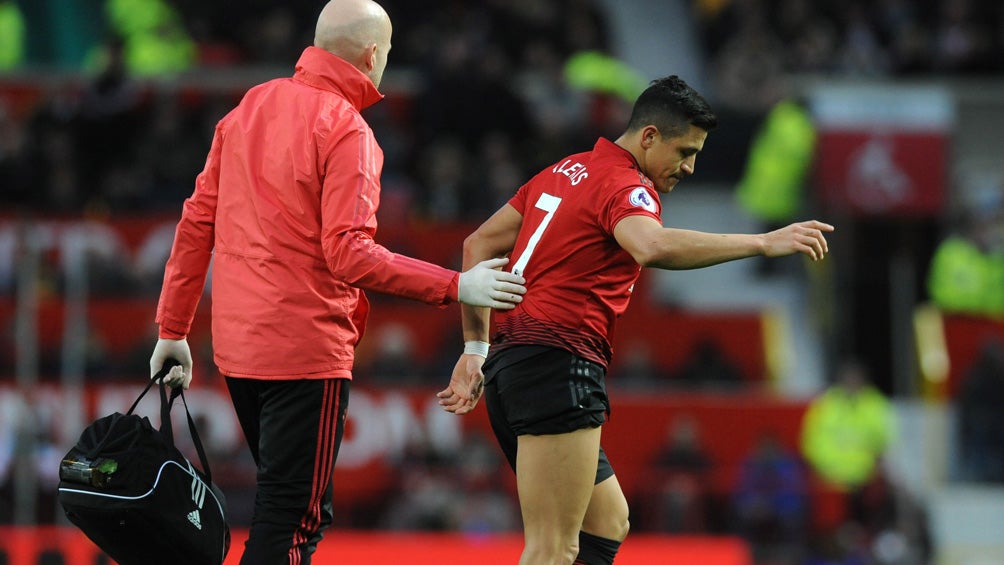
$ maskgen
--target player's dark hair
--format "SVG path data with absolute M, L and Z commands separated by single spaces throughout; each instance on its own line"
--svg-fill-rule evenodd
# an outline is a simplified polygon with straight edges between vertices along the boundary
M 655 79 L 650 84 L 635 102 L 627 128 L 628 131 L 636 131 L 648 125 L 654 125 L 665 136 L 673 137 L 685 134 L 690 124 L 707 131 L 713 130 L 717 125 L 717 118 L 710 106 L 700 94 L 676 75 Z

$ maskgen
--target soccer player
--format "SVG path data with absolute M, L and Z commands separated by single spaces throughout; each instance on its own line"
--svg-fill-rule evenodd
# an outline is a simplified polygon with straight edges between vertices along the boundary
M 171 386 L 189 387 L 192 360 L 187 337 L 213 257 L 213 342 L 215 362 L 226 379 L 233 404 L 258 469 L 254 516 L 241 564 L 308 564 L 323 529 L 332 522 L 331 475 L 344 429 L 355 347 L 361 337 L 369 308 L 363 290 L 373 290 L 440 305 L 456 300 L 478 306 L 510 309 L 523 293 L 522 278 L 497 269 L 507 260 L 493 259 L 460 273 L 394 253 L 374 242 L 383 153 L 359 111 L 383 98 L 378 90 L 390 47 L 392 25 L 384 9 L 370 0 L 332 0 L 320 11 L 313 45 L 302 52 L 292 77 L 273 80 L 250 89 L 240 104 L 218 123 L 206 164 L 184 206 L 167 266 L 156 317 L 160 337 L 151 356 L 151 376 L 171 357 L 181 363 L 164 378 Z
M 600 444 L 601 428 L 610 409 L 603 379 L 611 357 L 611 334 L 616 318 L 624 312 L 641 268 L 692 269 L 757 255 L 772 257 L 801 253 L 820 261 L 828 250 L 824 234 L 834 227 L 818 221 L 799 222 L 765 234 L 717 234 L 662 227 L 660 197 L 694 172 L 696 157 L 718 120 L 704 99 L 679 77 L 672 76 L 654 81 L 637 99 L 625 132 L 614 142 L 601 138 L 590 151 L 569 156 L 537 174 L 464 242 L 464 265 L 472 265 L 484 259 L 510 254 L 510 270 L 526 279 L 527 292 L 517 308 L 497 314 L 494 342 L 489 349 L 488 309 L 463 307 L 464 349 L 447 388 L 437 394 L 445 410 L 461 415 L 472 410 L 483 392 L 494 434 L 516 474 L 525 538 L 520 564 L 610 564 L 629 530 L 627 501 Z

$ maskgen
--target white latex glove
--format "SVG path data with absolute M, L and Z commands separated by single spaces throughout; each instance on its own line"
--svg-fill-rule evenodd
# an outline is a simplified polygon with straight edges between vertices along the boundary
M 193 362 L 189 345 L 186 339 L 176 340 L 160 338 L 157 343 L 150 360 L 150 375 L 152 379 L 168 359 L 173 359 L 181 364 L 172 367 L 164 378 L 164 382 L 172 387 L 182 386 L 184 389 L 188 389 L 192 378 L 192 370 Z
M 501 310 L 509 310 L 522 301 L 522 296 L 526 291 L 524 278 L 499 269 L 508 263 L 508 258 L 497 258 L 482 261 L 467 271 L 460 274 L 458 285 L 458 300 L 465 304 L 481 307 L 489 307 Z

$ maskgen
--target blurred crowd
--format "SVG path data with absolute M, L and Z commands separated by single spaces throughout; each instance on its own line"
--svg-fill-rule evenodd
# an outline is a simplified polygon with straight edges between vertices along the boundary
M 631 102 L 614 93 L 576 89 L 565 79 L 570 59 L 583 52 L 615 56 L 605 5 L 595 0 L 453 1 L 440 5 L 392 0 L 384 3 L 396 24 L 387 89 L 389 98 L 367 114 L 387 155 L 384 182 L 388 217 L 415 215 L 435 221 L 478 220 L 498 207 L 525 178 L 562 155 L 589 146 L 597 135 L 617 133 Z M 179 71 L 217 71 L 241 66 L 273 69 L 278 77 L 288 73 L 302 48 L 311 41 L 317 1 L 245 2 L 238 11 L 228 4 L 185 0 L 89 0 L 97 20 L 83 79 L 46 84 L 33 103 L 16 107 L 0 96 L 0 205 L 7 209 L 47 212 L 175 210 L 201 167 L 214 124 L 250 84 L 236 84 L 230 89 L 181 90 L 171 79 L 150 81 L 151 75 L 176 76 Z M 741 114 L 722 135 L 741 153 L 749 141 L 753 124 L 786 94 L 786 76 L 803 73 L 839 76 L 898 76 L 932 74 L 984 74 L 1004 71 L 1004 7 L 991 0 L 846 2 L 798 0 L 700 0 L 687 7 L 699 40 L 690 55 L 704 61 L 710 79 L 707 95 L 721 112 Z M 709 156 L 718 165 L 702 170 L 704 179 L 736 180 L 739 165 Z M 31 16 L 39 8 L 25 9 L 26 41 L 54 30 L 32 28 L 53 22 Z M 51 64 L 29 50 L 9 70 L 44 68 Z M 22 2 L 3 0 L 0 5 L 16 9 Z
M 793 73 L 862 77 L 896 77 L 942 75 L 987 75 L 1004 72 L 1004 6 L 993 0 L 938 0 L 931 2 L 911 0 L 846 1 L 832 0 L 697 0 L 696 18 L 701 32 L 702 46 L 710 61 L 717 95 L 723 103 L 759 112 L 775 100 L 784 75 Z
M 252 83 L 231 73 L 225 86 L 194 88 L 178 76 L 211 76 L 241 66 L 287 77 L 302 48 L 311 42 L 318 0 L 249 0 L 240 4 L 194 0 L 87 0 L 98 20 L 90 57 L 61 80 L 30 80 L 17 73 L 51 65 L 37 47 L 6 56 L 13 37 L 37 46 L 39 5 L 32 0 L 0 0 L 0 217 L 119 217 L 141 214 L 176 215 L 203 164 L 215 124 Z M 566 154 L 590 147 L 597 136 L 619 134 L 631 102 L 621 93 L 575 86 L 568 80 L 569 62 L 586 52 L 617 61 L 607 2 L 596 0 L 453 0 L 446 2 L 384 1 L 396 29 L 385 88 L 388 98 L 365 113 L 386 155 L 380 218 L 382 224 L 478 222 L 496 209 L 533 173 Z M 986 76 L 1004 74 L 1004 4 L 996 0 L 695 0 L 686 3 L 698 40 L 692 55 L 705 63 L 710 101 L 730 121 L 695 179 L 737 183 L 757 125 L 789 92 L 789 76 L 804 74 L 846 77 Z M 638 503 L 638 530 L 735 532 L 756 542 L 771 563 L 921 563 L 930 553 L 922 509 L 876 466 L 849 491 L 848 505 L 873 505 L 870 520 L 846 520 L 825 539 L 812 539 L 807 529 L 813 469 L 802 455 L 769 434 L 761 439 L 726 488 L 708 486 L 717 463 L 700 450 L 700 430 L 685 421 L 672 430 L 657 466 L 665 472 Z M 463 455 L 432 453 L 417 443 L 397 463 L 402 491 L 363 519 L 370 526 L 478 531 L 510 530 L 519 526 L 512 497 L 493 482 L 501 462 L 475 437 Z M 997 316 L 1004 310 L 1004 183 L 998 183 L 957 225 L 932 264 L 927 293 L 944 311 Z M 958 473 L 971 480 L 1003 482 L 1004 394 L 1001 345 L 988 346 L 960 396 L 963 459 Z M 624 379 L 671 380 L 734 390 L 743 378 L 710 343 L 670 377 L 625 349 Z M 373 364 L 359 366 L 368 383 L 393 373 L 396 381 L 420 382 L 409 336 L 391 332 L 381 336 Z M 92 260 L 92 294 L 155 296 L 160 274 L 155 268 L 139 280 L 100 252 Z M 122 365 L 136 366 L 148 353 L 145 342 L 128 361 L 109 361 L 95 346 L 88 374 L 112 374 Z M 170 68 L 151 72 L 148 53 L 175 52 Z M 163 19 L 139 24 L 121 15 L 159 13 Z M 422 370 L 441 376 L 453 352 Z M 208 344 L 201 344 L 196 365 L 212 366 Z M 0 296 L 13 296 L 13 283 L 0 272 Z M 449 499 L 458 485 L 465 485 L 466 506 Z M 42 372 L 59 370 L 57 354 L 52 354 Z M 146 24 L 149 35 L 132 34 Z
M 386 154 L 383 216 L 394 222 L 415 214 L 434 221 L 477 220 L 495 210 L 528 175 L 568 152 L 591 143 L 603 131 L 604 102 L 569 88 L 563 79 L 563 65 L 572 53 L 583 51 L 609 52 L 608 35 L 598 8 L 589 0 L 572 0 L 561 2 L 455 2 L 433 11 L 412 2 L 387 2 L 396 30 L 389 74 L 387 99 L 366 114 Z M 235 83 L 230 89 L 183 92 L 170 81 L 152 81 L 131 55 L 129 39 L 118 35 L 100 44 L 99 66 L 82 80 L 46 87 L 32 106 L 16 109 L 0 100 L 0 201 L 4 208 L 48 213 L 174 211 L 188 193 L 205 157 L 214 124 L 250 84 Z M 234 14 L 218 3 L 176 2 L 174 7 L 204 58 L 191 64 L 194 72 L 238 65 L 269 66 L 277 76 L 288 76 L 301 49 L 310 43 L 316 2 L 252 3 Z

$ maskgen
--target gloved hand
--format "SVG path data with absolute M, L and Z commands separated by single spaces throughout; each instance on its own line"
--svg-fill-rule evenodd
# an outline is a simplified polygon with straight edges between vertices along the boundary
M 465 304 L 482 307 L 489 307 L 501 310 L 511 310 L 522 300 L 522 296 L 526 291 L 524 278 L 499 269 L 509 262 L 508 258 L 497 258 L 482 261 L 467 271 L 460 274 L 458 284 L 458 300 Z
M 160 338 L 157 343 L 150 360 L 150 375 L 152 379 L 161 369 L 167 359 L 177 360 L 181 364 L 172 367 L 164 378 L 164 382 L 171 387 L 181 386 L 188 390 L 192 377 L 192 370 L 193 362 L 189 346 L 186 339 L 175 340 Z

